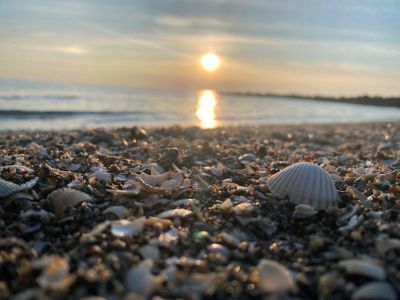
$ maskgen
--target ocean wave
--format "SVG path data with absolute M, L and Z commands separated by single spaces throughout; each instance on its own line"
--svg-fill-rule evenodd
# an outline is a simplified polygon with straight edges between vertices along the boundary
M 81 97 L 76 95 L 35 95 L 29 94 L 23 95 L 25 94 L 11 94 L 9 95 L 0 95 L 0 100 L 10 101 L 15 100 L 39 99 L 52 100 L 74 100 L 81 99 Z
M 10 119 L 50 119 L 63 118 L 86 117 L 90 117 L 103 116 L 107 116 L 111 117 L 116 116 L 148 115 L 152 115 L 156 114 L 152 112 L 140 111 L 49 111 L 27 110 L 0 110 L 0 117 Z

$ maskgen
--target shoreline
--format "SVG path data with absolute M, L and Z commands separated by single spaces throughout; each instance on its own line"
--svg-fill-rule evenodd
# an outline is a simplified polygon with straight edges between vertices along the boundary
M 398 265 L 400 246 L 398 223 L 400 216 L 400 123 L 389 123 L 302 125 L 275 125 L 228 127 L 205 130 L 195 127 L 128 128 L 50 131 L 0 131 L 0 178 L 9 182 L 0 191 L 0 298 L 24 298 L 28 293 L 32 299 L 77 299 L 97 295 L 99 299 L 198 298 L 210 299 L 284 297 L 298 299 L 349 299 L 368 291 L 368 285 L 379 286 L 387 299 L 396 299 L 400 294 L 400 275 Z M 269 190 L 266 180 L 284 168 L 299 162 L 308 162 L 318 165 L 328 172 L 339 194 L 336 204 L 320 210 L 310 207 L 299 217 L 299 207 L 290 199 L 281 199 Z
M 91 131 L 96 130 L 114 131 L 129 130 L 129 128 L 140 128 L 151 131 L 166 128 L 178 128 L 181 130 L 188 130 L 193 129 L 207 132 L 208 131 L 231 130 L 252 129 L 269 129 L 284 130 L 301 127 L 302 128 L 312 129 L 314 127 L 333 128 L 338 127 L 352 127 L 357 128 L 366 126 L 370 127 L 386 125 L 395 126 L 400 126 L 400 121 L 390 121 L 383 120 L 379 121 L 374 121 L 356 122 L 352 123 L 348 122 L 324 123 L 305 123 L 263 124 L 240 124 L 220 126 L 213 128 L 205 128 L 205 129 L 195 125 L 178 125 L 180 124 L 161 126 L 156 125 L 154 126 L 137 126 L 133 125 L 132 127 L 126 126 L 107 127 L 102 126 L 82 128 L 60 129 L 45 129 L 47 128 L 39 129 L 0 129 L 0 135 L 5 133 L 9 134 L 26 133 L 52 133 L 75 132 Z
M 364 105 L 368 105 L 384 107 L 393 107 L 400 108 L 400 97 L 391 97 L 371 96 L 365 95 L 361 96 L 345 97 L 336 97 L 313 95 L 315 96 L 309 95 L 289 94 L 285 94 L 249 92 L 223 92 L 222 90 L 221 94 L 226 95 L 237 96 L 260 97 L 260 98 L 271 97 L 292 99 L 307 100 L 325 102 L 347 103 L 351 104 Z

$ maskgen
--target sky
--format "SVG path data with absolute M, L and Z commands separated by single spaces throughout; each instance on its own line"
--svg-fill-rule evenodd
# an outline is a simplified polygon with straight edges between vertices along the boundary
M 188 90 L 207 88 L 228 91 L 249 91 L 304 94 L 313 95 L 400 95 L 400 1 L 396 0 L 275 0 L 80 0 L 59 1 L 53 0 L 0 0 L 0 78 L 25 79 L 104 85 L 120 85 L 137 87 Z M 213 73 L 206 72 L 199 64 L 200 56 L 208 52 L 213 52 L 221 58 L 221 67 Z

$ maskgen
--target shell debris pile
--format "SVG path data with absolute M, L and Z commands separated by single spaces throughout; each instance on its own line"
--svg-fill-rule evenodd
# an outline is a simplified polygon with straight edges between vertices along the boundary
M 355 125 L 241 127 L 206 130 L 175 127 L 144 130 L 140 128 L 102 129 L 53 132 L 0 132 L 0 299 L 88 299 L 94 296 L 98 299 L 400 299 L 400 124 L 361 124 Z

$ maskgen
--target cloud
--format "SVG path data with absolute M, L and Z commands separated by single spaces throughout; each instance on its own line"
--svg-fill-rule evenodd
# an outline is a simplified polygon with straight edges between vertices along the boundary
M 220 20 L 208 18 L 186 18 L 178 16 L 170 15 L 164 15 L 155 19 L 156 23 L 160 24 L 158 25 L 163 25 L 173 27 L 183 27 L 196 26 L 217 27 L 228 27 L 229 25 L 228 23 Z

